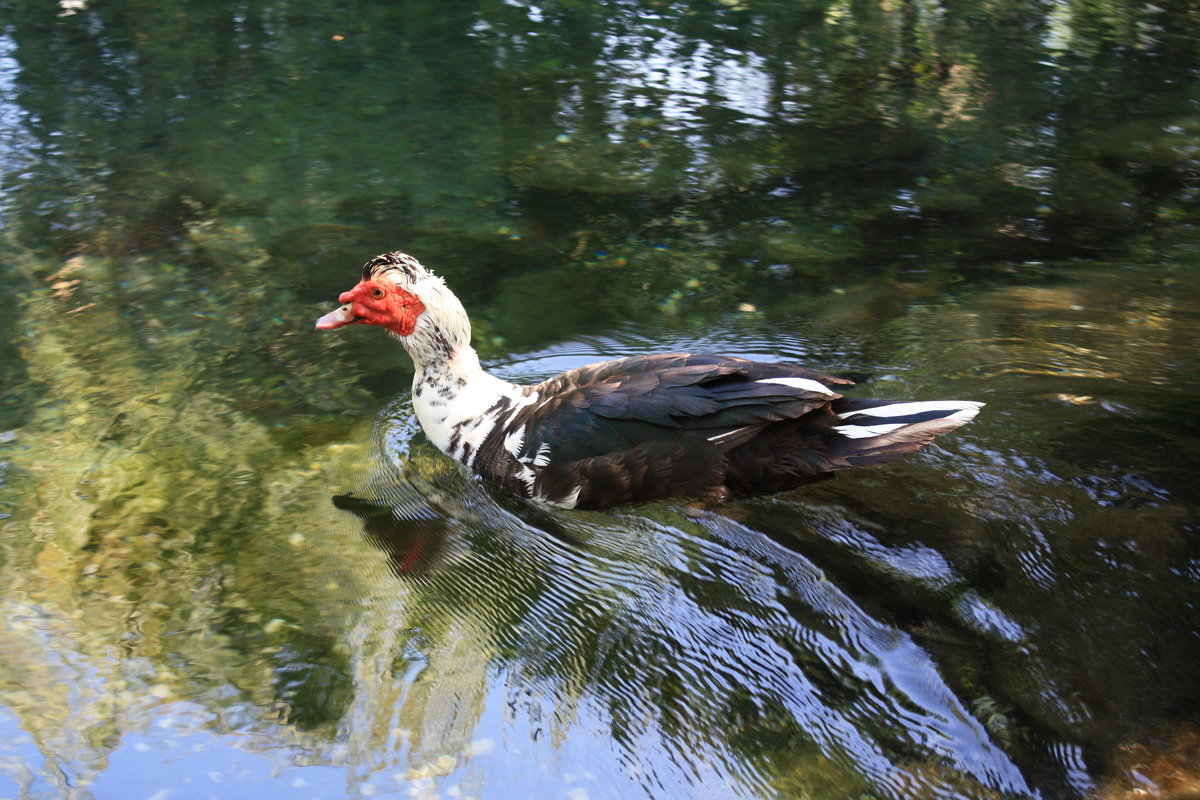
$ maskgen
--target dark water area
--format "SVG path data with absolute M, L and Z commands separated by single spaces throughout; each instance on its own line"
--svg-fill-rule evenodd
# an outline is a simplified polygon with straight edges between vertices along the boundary
M 1190 797 L 1200 790 L 1200 425 L 1200 10 L 1193 2 L 558 2 L 362 3 L 62 1 L 0 6 L 0 589 L 0 798 L 1077 798 Z M 855 397 L 984 400 L 978 419 L 910 459 L 785 493 L 698 511 L 682 499 L 587 513 L 518 501 L 467 475 L 427 442 L 409 408 L 410 361 L 379 330 L 312 331 L 374 253 L 410 251 L 446 278 L 471 314 L 476 347 L 496 375 L 527 383 L 594 360 L 655 351 L 697 350 L 792 362 L 856 379 Z

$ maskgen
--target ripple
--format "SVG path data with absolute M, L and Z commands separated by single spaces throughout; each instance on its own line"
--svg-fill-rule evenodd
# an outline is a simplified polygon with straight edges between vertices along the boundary
M 487 713 L 479 686 L 503 686 L 507 705 L 526 709 L 518 716 L 537 731 L 551 721 L 557 737 L 609 739 L 622 769 L 632 770 L 648 791 L 676 793 L 686 786 L 726 786 L 730 797 L 770 791 L 774 759 L 746 762 L 739 741 L 792 742 L 814 749 L 843 786 L 865 781 L 874 791 L 898 798 L 916 783 L 938 785 L 930 776 L 914 776 L 908 765 L 915 757 L 949 765 L 950 773 L 1004 791 L 1028 793 L 1019 771 L 955 697 L 929 656 L 905 633 L 868 615 L 809 561 L 722 516 L 689 521 L 662 505 L 620 515 L 551 512 L 557 531 L 538 527 L 500 507 L 482 485 L 456 470 L 438 471 L 403 416 L 388 416 L 382 441 L 407 443 L 409 457 L 399 472 L 391 459 L 393 514 L 419 523 L 434 517 L 455 520 L 456 556 L 432 561 L 420 576 L 395 570 L 398 590 L 387 600 L 391 619 L 406 621 L 389 636 L 367 619 L 357 641 L 376 641 L 426 666 L 385 682 L 365 681 L 358 691 L 384 709 L 395 706 L 380 693 L 408 696 L 399 713 L 407 709 L 458 706 L 451 718 L 417 717 L 426 751 L 479 737 L 478 724 Z
M 1031 448 L 1026 441 L 1104 416 L 1120 401 L 1074 385 L 1095 378 L 1113 379 L 1120 364 L 1076 341 L 1023 351 L 1017 337 L 978 335 L 957 340 L 936 368 L 973 382 L 994 381 L 989 400 L 1004 399 L 975 425 L 910 466 L 853 479 L 854 483 L 749 506 L 781 534 L 774 541 L 752 526 L 721 516 L 684 517 L 671 502 L 602 513 L 549 511 L 497 495 L 429 449 L 403 396 L 383 415 L 377 430 L 385 465 L 380 492 L 395 518 L 433 531 L 445 555 L 398 562 L 390 589 L 381 585 L 350 644 L 360 652 L 360 720 L 395 707 L 423 753 L 452 752 L 476 740 L 553 742 L 565 763 L 609 764 L 657 796 L 685 796 L 696 786 L 714 787 L 714 797 L 762 796 L 822 779 L 842 796 L 867 793 L 890 797 L 1034 794 L 1010 752 L 1014 727 L 995 713 L 980 721 L 971 709 L 986 696 L 939 647 L 986 647 L 1004 655 L 1038 649 L 1039 625 L 1034 611 L 974 582 L 976 575 L 1040 598 L 1091 567 L 1061 535 L 1085 513 L 1142 499 L 1144 507 L 1174 499 L 1137 471 L 1114 465 L 1082 475 L 1047 448 Z M 494 364 L 504 376 L 527 383 L 599 359 L 659 351 L 704 350 L 804 363 L 821 369 L 843 362 L 894 377 L 896 393 L 936 371 L 930 364 L 895 368 L 871 361 L 833 336 L 779 333 L 743 320 L 699 332 L 638 326 L 535 351 Z M 889 605 L 862 590 L 880 577 L 912 596 Z M 825 548 L 832 560 L 782 547 L 793 531 L 795 541 Z M 398 663 L 423 665 L 376 679 L 374 669 Z M 1038 700 L 1059 716 L 1071 712 L 1058 696 Z M 891 619 L 890 608 L 921 614 L 919 623 Z M 931 520 L 921 500 L 935 498 L 938 518 Z M 1020 382 L 1037 375 L 1036 396 Z M 909 340 L 929 331 L 916 325 Z
M 850 363 L 852 359 L 838 346 L 845 346 L 845 342 L 831 343 L 827 332 L 813 336 L 807 325 L 793 328 L 785 323 L 780 326 L 746 326 L 743 322 L 719 321 L 701 332 L 649 325 L 630 326 L 612 331 L 603 336 L 586 337 L 540 349 L 494 360 L 486 366 L 513 382 L 536 382 L 564 371 L 598 361 L 655 353 L 676 352 L 696 352 L 735 356 L 768 362 L 788 362 L 823 370 Z

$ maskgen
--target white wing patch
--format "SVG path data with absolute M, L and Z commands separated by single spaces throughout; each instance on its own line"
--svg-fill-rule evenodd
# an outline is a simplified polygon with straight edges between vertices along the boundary
M 504 445 L 506 450 L 514 456 L 521 466 L 516 476 L 524 485 L 529 497 L 535 501 L 559 505 L 570 500 L 571 505 L 563 507 L 573 508 L 578 499 L 579 489 L 561 501 L 553 501 L 536 488 L 536 484 L 541 469 L 550 463 L 550 443 L 541 443 L 533 455 L 521 454 L 525 439 L 525 425 L 506 436 Z
M 504 436 L 504 449 L 514 457 L 519 459 L 525 436 L 525 426 L 523 425 Z
M 985 404 L 977 401 L 916 401 L 897 403 L 847 412 L 838 416 L 845 418 L 858 414 L 867 414 L 877 417 L 893 417 L 924 413 L 930 411 L 949 411 L 956 412 L 945 416 L 954 419 L 959 419 L 965 422 L 973 418 Z
M 833 429 L 842 435 L 852 439 L 873 437 L 885 434 L 914 423 L 910 420 L 890 423 L 878 423 L 865 425 L 855 424 L 851 421 L 856 414 L 878 418 L 899 418 L 934 411 L 943 411 L 950 412 L 934 419 L 952 421 L 960 425 L 975 417 L 985 403 L 973 401 L 917 401 L 915 402 L 903 402 L 846 412 L 837 416 L 848 422 Z
M 809 379 L 794 377 L 763 379 L 756 381 L 757 383 L 782 385 L 811 392 L 833 396 L 835 393 L 824 385 L 817 381 Z
M 576 506 L 583 486 L 579 485 L 571 492 L 560 500 L 552 500 L 546 501 L 551 504 L 566 509 L 572 509 Z
M 891 423 L 887 424 L 867 425 L 855 425 L 851 424 L 839 426 L 835 426 L 833 429 L 845 437 L 854 439 L 871 437 L 881 435 L 895 430 L 904 426 L 907 423 Z

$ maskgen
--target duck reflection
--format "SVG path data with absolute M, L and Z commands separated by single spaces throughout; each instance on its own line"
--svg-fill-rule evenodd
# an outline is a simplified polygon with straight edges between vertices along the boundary
M 364 535 L 369 542 L 387 555 L 391 571 L 398 576 L 426 573 L 443 563 L 456 537 L 456 522 L 446 519 L 409 519 L 402 516 L 397 509 L 385 502 L 351 494 L 332 496 L 332 503 L 338 509 L 352 513 L 361 520 Z
M 353 513 L 362 523 L 362 530 L 367 541 L 387 555 L 391 572 L 397 576 L 425 575 L 447 565 L 463 541 L 463 527 L 457 516 L 413 514 L 412 504 L 385 497 L 373 498 L 351 492 L 332 496 L 331 501 L 337 509 Z M 565 543 L 579 544 L 579 537 L 568 532 L 547 511 L 500 491 L 488 494 L 501 509 L 510 513 L 531 529 L 543 532 Z

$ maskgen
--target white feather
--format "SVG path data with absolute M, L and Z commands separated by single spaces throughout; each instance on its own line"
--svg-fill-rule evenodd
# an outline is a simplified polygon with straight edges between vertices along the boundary
M 523 446 L 525 434 L 525 425 L 522 426 L 510 432 L 505 436 L 504 443 L 504 448 L 513 456 L 519 459 L 521 450 Z
M 534 499 L 538 499 L 534 493 L 534 486 L 537 476 L 534 470 L 528 466 L 523 466 L 517 476 L 526 486 L 527 490 Z
M 748 426 L 744 426 L 739 428 L 738 428 L 718 434 L 708 438 L 708 442 L 715 444 L 722 444 L 727 438 L 731 438 L 745 430 Z
M 861 415 L 880 418 L 895 418 L 922 414 L 933 411 L 947 411 L 952 412 L 933 419 L 956 422 L 959 426 L 975 417 L 985 403 L 973 401 L 916 401 L 896 403 L 846 412 L 839 415 L 848 424 L 833 427 L 837 432 L 849 438 L 864 438 L 882 435 L 914 423 L 910 421 L 903 421 L 892 423 L 856 424 L 852 421 L 855 415 Z
M 425 368 L 419 368 L 413 382 L 413 404 L 417 417 L 431 442 L 443 452 L 458 457 L 451 449 L 453 434 L 457 429 L 460 435 L 459 452 L 464 444 L 470 443 L 474 454 L 490 432 L 496 422 L 485 414 L 503 397 L 508 397 L 513 407 L 519 407 L 537 399 L 535 395 L 526 396 L 522 388 L 496 378 L 481 370 L 472 350 L 468 357 L 455 359 L 443 375 L 439 373 L 437 379 L 439 386 L 452 386 L 454 390 L 447 398 L 435 387 L 426 386 L 417 394 L 425 379 Z M 459 388 L 459 378 L 465 382 Z
M 865 426 L 857 425 L 849 425 L 835 426 L 834 430 L 846 437 L 854 439 L 871 437 L 881 435 L 903 427 L 907 423 L 891 423 Z
M 985 404 L 981 402 L 971 401 L 917 401 L 913 402 L 903 402 L 852 411 L 838 415 L 845 419 L 856 414 L 866 414 L 877 417 L 892 417 L 919 414 L 929 411 L 954 411 L 946 417 L 966 422 L 973 418 Z
M 553 500 L 547 501 L 551 504 L 566 509 L 573 509 L 576 505 L 583 487 L 580 485 L 567 495 L 559 500 Z
M 755 382 L 759 383 L 783 385 L 798 389 L 833 396 L 834 392 L 824 385 L 814 380 L 795 377 L 784 377 L 780 378 L 762 379 Z

